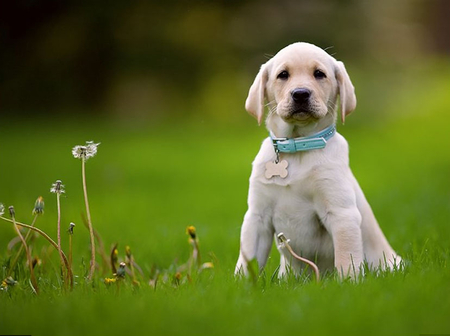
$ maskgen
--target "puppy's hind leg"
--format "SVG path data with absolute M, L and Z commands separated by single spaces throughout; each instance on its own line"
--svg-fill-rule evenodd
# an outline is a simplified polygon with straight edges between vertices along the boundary
M 246 276 L 248 273 L 247 263 L 256 258 L 256 259 L 261 270 L 265 266 L 272 245 L 274 232 L 268 223 L 263 220 L 262 216 L 253 213 L 249 210 L 245 215 L 243 224 L 241 230 L 241 238 L 240 255 L 235 270 L 235 275 L 243 272 Z

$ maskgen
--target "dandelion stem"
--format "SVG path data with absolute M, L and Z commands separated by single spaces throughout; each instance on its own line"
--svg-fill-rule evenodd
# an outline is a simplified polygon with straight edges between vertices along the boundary
M 16 221 L 0 216 L 0 219 L 4 220 L 19 226 L 27 228 L 34 231 L 38 233 L 46 239 L 55 249 L 59 251 L 57 243 L 49 236 L 43 231 L 33 226 L 32 226 Z M 69 267 L 67 259 L 63 251 L 61 251 L 64 262 L 65 267 L 66 266 L 70 279 L 71 288 L 73 288 L 73 274 L 70 268 Z
M 84 196 L 89 231 L 90 236 L 91 252 L 90 269 L 88 277 L 88 280 L 92 280 L 95 270 L 95 240 L 93 228 L 91 218 L 89 207 L 88 197 L 87 192 L 86 183 L 85 164 L 85 160 L 86 160 L 84 156 L 82 156 L 82 180 Z
M 197 262 L 197 267 L 200 268 L 201 266 L 201 257 L 200 253 L 197 239 L 194 240 L 194 245 L 193 256 L 194 258 Z
M 99 253 L 101 256 L 103 261 L 103 265 L 106 270 L 108 268 L 110 264 L 109 259 L 105 252 L 104 244 L 98 231 L 93 228 L 94 237 L 95 237 L 97 245 L 96 249 L 96 253 Z M 88 230 L 89 230 L 89 225 L 86 217 L 83 212 L 82 214 L 81 212 L 81 218 L 82 216 L 83 223 Z
M 118 250 L 117 249 L 118 243 L 116 243 L 113 247 L 110 254 L 110 260 L 112 272 L 113 274 L 117 273 L 117 269 L 116 267 Z
M 29 266 L 30 272 L 30 276 L 31 282 L 33 289 L 36 294 L 39 294 L 39 290 L 36 278 L 35 278 L 31 255 L 27 245 L 25 239 L 22 235 L 18 226 L 15 220 L 15 216 L 12 216 L 12 221 L 15 229 L 21 241 L 26 253 L 27 261 Z
M 74 238 L 72 238 L 74 231 L 75 223 L 71 222 L 69 226 L 68 232 L 69 236 L 69 266 L 71 270 L 72 268 L 73 254 L 73 250 L 72 245 L 73 247 L 72 240 Z
M 186 230 L 186 234 L 187 233 L 189 237 L 189 241 L 192 245 L 193 249 L 192 254 L 189 261 L 189 273 L 191 273 L 192 267 L 194 263 L 197 263 L 197 270 L 200 270 L 201 264 L 201 259 L 198 242 L 198 238 L 196 232 L 196 230 L 194 226 L 188 226 Z
M 72 234 L 70 234 L 69 237 L 69 261 L 68 259 L 69 268 L 72 269 Z
M 60 193 L 56 193 L 57 201 L 57 240 L 59 256 L 60 256 L 61 266 L 62 268 L 64 265 L 64 260 L 62 255 L 61 238 L 61 216 L 60 197 Z

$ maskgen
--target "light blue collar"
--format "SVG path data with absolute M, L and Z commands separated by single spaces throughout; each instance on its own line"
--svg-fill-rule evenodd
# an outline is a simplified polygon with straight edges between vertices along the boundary
M 312 135 L 304 137 L 292 138 L 278 138 L 270 131 L 270 136 L 272 140 L 274 148 L 277 153 L 294 153 L 300 151 L 306 151 L 316 149 L 320 149 L 325 147 L 328 140 L 333 137 L 336 132 L 336 128 L 334 124 L 321 131 Z

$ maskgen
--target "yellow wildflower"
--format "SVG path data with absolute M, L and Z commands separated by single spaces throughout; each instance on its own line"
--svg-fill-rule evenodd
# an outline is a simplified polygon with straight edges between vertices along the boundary
M 104 281 L 105 284 L 108 285 L 109 285 L 116 282 L 116 278 L 105 278 Z
M 186 230 L 186 232 L 190 237 L 191 239 L 195 240 L 196 238 L 196 230 L 194 226 L 188 226 Z

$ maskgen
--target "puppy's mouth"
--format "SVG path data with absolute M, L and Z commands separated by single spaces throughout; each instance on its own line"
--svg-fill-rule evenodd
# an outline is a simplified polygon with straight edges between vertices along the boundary
M 310 118 L 315 118 L 315 112 L 310 109 L 306 107 L 302 107 L 294 110 L 289 113 L 289 119 L 292 119 L 301 121 L 306 120 Z
M 287 104 L 279 104 L 277 108 L 277 112 L 281 118 L 285 121 L 289 123 L 305 123 L 314 122 L 323 117 L 327 113 L 323 113 L 321 108 L 318 104 L 314 103 L 308 101 L 300 104 L 292 104 L 291 102 Z

